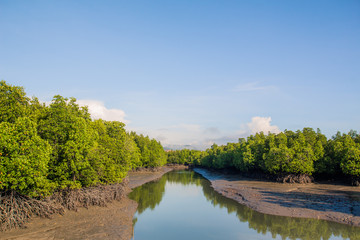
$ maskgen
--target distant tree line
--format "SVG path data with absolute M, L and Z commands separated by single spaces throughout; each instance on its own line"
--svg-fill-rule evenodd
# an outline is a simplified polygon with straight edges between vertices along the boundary
M 0 191 L 13 191 L 31 197 L 38 197 L 51 195 L 54 191 L 62 189 L 74 189 L 105 184 L 120 183 L 131 169 L 143 167 L 158 167 L 166 164 L 166 155 L 160 142 L 145 136 L 127 132 L 124 123 L 115 121 L 92 120 L 87 108 L 78 106 L 75 98 L 66 98 L 56 95 L 48 106 L 42 103 L 36 98 L 28 98 L 22 87 L 10 85 L 0 80 Z
M 311 128 L 306 128 L 295 132 L 287 130 L 277 134 L 270 133 L 266 135 L 262 132 L 250 136 L 246 139 L 242 138 L 236 143 L 231 143 L 221 146 L 214 144 L 210 148 L 203 152 L 191 150 L 183 150 L 173 151 L 168 153 L 168 162 L 186 164 L 191 164 L 216 169 L 233 169 L 245 173 L 251 173 L 258 172 L 274 176 L 287 176 L 292 175 L 295 177 L 303 175 L 309 176 L 314 175 L 330 178 L 335 178 L 339 176 L 345 176 L 352 180 L 355 185 L 359 185 L 360 169 L 360 136 L 357 132 L 352 130 L 346 134 L 338 133 L 329 140 L 324 136 L 318 128 L 316 132 Z
M 181 150 L 174 150 L 167 151 L 167 163 L 170 164 L 193 165 L 201 165 L 200 161 L 206 156 L 208 155 L 206 151 L 194 150 L 185 149 Z

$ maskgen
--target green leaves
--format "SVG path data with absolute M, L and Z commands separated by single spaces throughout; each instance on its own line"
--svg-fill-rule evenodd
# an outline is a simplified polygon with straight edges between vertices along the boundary
M 306 174 L 311 175 L 317 170 L 326 170 L 328 158 L 327 154 L 329 150 L 327 139 L 319 130 L 316 132 L 310 128 L 306 128 L 294 132 L 286 130 L 282 133 L 265 135 L 261 132 L 250 136 L 246 139 L 239 139 L 239 143 L 229 143 L 223 146 L 214 145 L 205 151 L 209 154 L 201 160 L 201 165 L 208 167 L 220 169 L 225 168 L 234 168 L 240 171 L 245 172 L 257 171 L 261 170 L 268 173 L 275 174 Z M 352 151 L 350 155 L 352 159 L 357 159 L 357 152 Z M 352 133 L 353 139 L 358 139 L 358 135 Z M 335 145 L 339 149 L 339 144 Z M 335 148 L 332 152 L 337 152 Z M 350 162 L 358 162 L 356 160 Z
M 183 150 L 166 153 L 159 142 L 146 136 L 126 132 L 124 123 L 113 121 L 91 120 L 87 108 L 77 106 L 75 97 L 69 99 L 58 95 L 54 97 L 52 102 L 48 107 L 35 98 L 31 99 L 27 98 L 22 87 L 8 85 L 5 81 L 0 81 L 0 191 L 13 190 L 29 196 L 45 196 L 51 194 L 56 188 L 78 188 L 100 184 L 105 184 L 121 182 L 129 170 L 141 167 L 158 167 L 163 165 L 167 162 L 199 165 L 216 168 L 234 168 L 245 172 L 260 170 L 274 174 L 290 173 L 301 174 L 325 173 L 334 174 L 341 173 L 352 176 L 360 176 L 360 136 L 355 131 L 351 131 L 347 134 L 337 134 L 329 141 L 319 130 L 315 131 L 309 128 L 294 132 L 285 130 L 283 133 L 266 135 L 258 133 L 245 139 L 239 139 L 239 143 L 229 143 L 223 146 L 214 145 L 206 151 Z
M 149 167 L 163 166 L 166 162 L 165 153 L 160 143 L 147 137 L 139 136 L 134 133 L 130 134 L 126 132 L 124 123 L 114 121 L 110 122 L 101 120 L 92 121 L 86 107 L 78 107 L 75 98 L 65 98 L 59 95 L 55 95 L 50 105 L 46 106 L 36 98 L 31 99 L 27 98 L 22 87 L 8 85 L 5 81 L 0 81 L 0 190 L 13 190 L 29 196 L 42 196 L 51 194 L 55 188 L 78 188 L 100 184 L 118 183 L 122 181 L 130 169 L 142 166 Z
M 123 123 L 114 121 L 110 122 L 102 120 L 97 120 L 92 123 L 93 127 L 97 133 L 98 138 L 96 144 L 91 149 L 87 158 L 93 169 L 97 175 L 97 181 L 100 183 L 112 183 L 121 182 L 133 165 L 139 158 L 139 152 L 134 141 L 125 131 Z
M 82 186 L 92 185 L 93 180 L 97 178 L 91 175 L 92 171 L 91 166 L 87 159 L 87 155 L 92 146 L 95 144 L 96 134 L 90 123 L 90 119 L 86 109 L 81 109 L 76 103 L 75 98 L 67 99 L 60 96 L 55 96 L 51 104 L 42 114 L 39 118 L 39 125 L 38 129 L 42 138 L 47 140 L 52 145 L 53 149 L 51 157 L 50 171 L 49 178 L 58 184 L 62 188 L 68 187 L 73 188 L 78 188 Z
M 8 123 L 6 122 L 0 123 L 0 189 L 11 189 L 28 196 L 49 195 L 54 185 L 47 179 L 48 165 L 50 158 L 51 148 L 49 144 L 37 135 L 36 124 L 27 117 L 17 118 L 14 123 Z
M 154 139 L 150 139 L 148 136 L 144 137 L 143 135 L 137 135 L 133 132 L 132 131 L 131 135 L 140 151 L 140 161 L 141 165 L 135 167 L 158 167 L 163 166 L 165 163 L 166 165 L 167 157 L 163 148 L 160 143 Z
M 25 116 L 28 114 L 29 98 L 27 98 L 23 88 L 22 87 L 14 86 L 6 84 L 6 82 L 2 80 L 0 83 L 0 122 L 7 122 L 14 123 L 17 118 Z
M 357 146 L 352 146 L 346 147 L 345 151 L 343 152 L 345 153 L 341 163 L 341 168 L 345 174 L 347 174 L 353 176 L 360 176 L 360 147 L 359 145 Z
M 356 140 L 358 137 L 356 133 L 354 135 L 354 132 L 350 132 L 350 133 L 346 135 L 344 134 L 340 137 L 334 139 L 336 144 L 335 143 L 334 153 L 337 158 L 340 162 L 340 166 L 342 171 L 346 174 L 352 176 L 359 177 L 360 175 L 360 144 Z

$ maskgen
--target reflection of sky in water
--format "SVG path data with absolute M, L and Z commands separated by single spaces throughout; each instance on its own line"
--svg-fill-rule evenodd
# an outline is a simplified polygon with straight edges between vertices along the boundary
M 165 194 L 169 195 L 169 197 L 173 197 L 184 198 L 185 201 L 188 196 L 199 196 L 203 194 L 202 192 L 202 188 L 195 185 L 184 185 L 176 183 L 173 183 L 167 182 L 165 186 Z
M 207 186 L 203 185 L 187 184 L 166 181 L 165 191 L 160 203 L 152 210 L 148 208 L 141 214 L 136 214 L 135 234 L 134 239 L 138 240 L 185 239 L 259 239 L 284 239 L 278 234 L 272 234 L 268 231 L 259 231 L 249 227 L 255 223 L 246 221 L 240 221 L 236 211 L 230 211 L 229 208 L 234 206 L 234 201 L 217 196 L 215 200 L 208 197 L 215 193 Z M 204 188 L 213 193 L 207 193 L 208 199 L 204 195 Z M 340 237 L 332 237 L 328 238 L 332 240 L 344 239 Z M 249 211 L 250 215 L 255 215 L 255 211 Z M 213 200 L 218 204 L 211 204 Z M 233 201 L 228 204 L 227 201 Z M 268 227 L 264 226 L 265 230 Z M 223 199 L 222 203 L 218 205 Z

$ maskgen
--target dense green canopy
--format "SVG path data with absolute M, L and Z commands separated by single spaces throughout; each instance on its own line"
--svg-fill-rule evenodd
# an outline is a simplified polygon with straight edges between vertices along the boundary
M 167 155 L 159 142 L 146 136 L 126 132 L 125 124 L 118 121 L 92 120 L 87 108 L 78 106 L 75 98 L 66 98 L 56 95 L 48 106 L 42 103 L 36 98 L 31 99 L 27 97 L 22 87 L 9 85 L 4 81 L 0 81 L 0 190 L 4 191 L 13 190 L 30 197 L 51 195 L 55 190 L 67 188 L 73 189 L 102 184 L 120 183 L 127 174 L 129 170 L 144 167 L 158 167 L 168 163 L 189 164 L 219 169 L 232 168 L 242 172 L 260 171 L 269 174 L 305 174 L 309 175 L 320 174 L 331 176 L 343 175 L 356 179 L 360 179 L 360 136 L 356 131 L 351 131 L 347 134 L 337 133 L 333 138 L 328 139 L 318 130 L 307 128 L 295 132 L 286 130 L 278 134 L 270 134 L 259 133 L 250 136 L 246 139 L 239 139 L 238 143 L 231 143 L 221 146 L 215 144 L 205 151 L 187 150 L 168 151 Z
M 346 134 L 337 133 L 333 138 L 329 139 L 321 133 L 319 129 L 315 132 L 312 128 L 304 128 L 295 132 L 286 130 L 278 134 L 274 134 L 270 133 L 266 135 L 262 132 L 250 136 L 246 139 L 239 139 L 238 143 L 231 143 L 221 146 L 214 144 L 204 152 L 186 149 L 182 150 L 168 152 L 168 162 L 182 164 L 192 164 L 217 169 L 235 169 L 241 172 L 261 172 L 273 175 L 292 174 L 299 175 L 304 174 L 311 175 L 315 174 L 320 175 L 327 176 L 332 178 L 341 175 L 356 179 L 360 178 L 360 135 L 353 130 Z
M 101 184 L 121 183 L 129 170 L 140 167 L 157 167 L 166 164 L 166 155 L 160 143 L 148 137 L 126 132 L 124 123 L 114 121 L 92 120 L 87 108 L 78 106 L 75 98 L 65 98 L 56 94 L 48 107 L 35 98 L 31 99 L 27 97 L 22 87 L 12 86 L 1 80 L 0 83 L 0 190 L 4 191 L 13 190 L 25 195 L 33 197 L 51 195 L 56 189 L 72 188 L 79 188 Z

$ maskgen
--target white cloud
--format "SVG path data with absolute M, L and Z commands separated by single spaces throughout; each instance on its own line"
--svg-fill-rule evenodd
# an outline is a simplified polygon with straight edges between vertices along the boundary
M 239 132 L 239 134 L 243 137 L 247 136 L 261 132 L 263 132 L 266 134 L 268 134 L 268 132 L 274 133 L 278 133 L 282 131 L 277 127 L 279 126 L 271 125 L 271 117 L 261 117 L 257 116 L 252 118 L 251 122 L 246 124 L 242 126 L 242 128 Z
M 223 137 L 208 140 L 207 139 L 208 143 L 215 143 L 219 145 L 223 145 L 228 143 L 231 142 L 237 142 L 239 138 L 245 138 L 251 135 L 253 135 L 260 132 L 264 132 L 264 134 L 268 134 L 269 132 L 274 133 L 279 133 L 281 132 L 277 125 L 271 125 L 271 117 L 262 117 L 256 116 L 251 119 L 251 122 L 244 124 L 242 124 L 240 130 L 229 134 L 221 136 Z
M 126 115 L 124 111 L 119 109 L 110 109 L 106 108 L 103 102 L 95 100 L 77 100 L 77 104 L 79 104 L 79 106 L 88 106 L 89 112 L 90 113 L 92 118 L 95 119 L 101 119 L 109 121 L 118 121 L 126 123 L 129 123 L 129 121 L 125 119 Z

